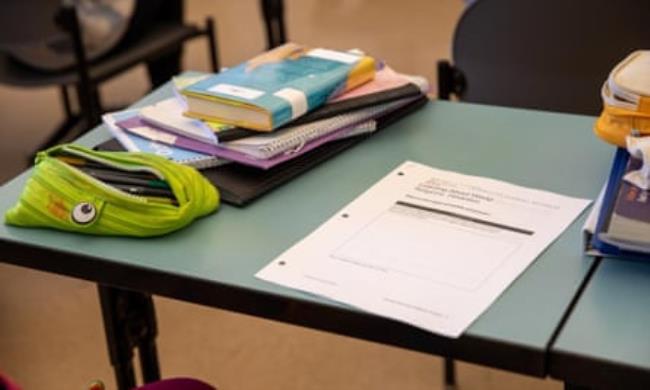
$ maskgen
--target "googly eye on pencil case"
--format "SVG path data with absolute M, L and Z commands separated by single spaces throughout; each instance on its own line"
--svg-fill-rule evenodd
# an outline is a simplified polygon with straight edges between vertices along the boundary
M 37 154 L 35 166 L 16 205 L 5 213 L 5 224 L 26 227 L 42 227 L 96 235 L 110 235 L 144 237 L 162 235 L 185 227 L 197 218 L 210 214 L 218 208 L 220 200 L 218 190 L 201 175 L 196 169 L 170 161 L 162 157 L 146 153 L 95 151 L 81 146 L 68 144 L 54 147 Z

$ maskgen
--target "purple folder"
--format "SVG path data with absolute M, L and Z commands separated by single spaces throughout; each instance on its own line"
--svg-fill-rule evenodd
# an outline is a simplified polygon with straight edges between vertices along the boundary
M 418 99 L 414 98 L 403 99 L 400 104 L 393 104 L 391 108 L 377 113 L 372 117 L 367 117 L 345 126 L 308 142 L 301 147 L 291 151 L 282 153 L 268 159 L 257 159 L 247 154 L 222 147 L 217 145 L 215 155 L 222 158 L 246 165 L 267 170 L 277 165 L 295 158 L 323 145 L 329 142 L 339 139 L 350 131 L 356 126 L 363 123 L 396 111 Z
M 357 124 L 356 123 L 346 127 L 339 129 L 305 144 L 302 148 L 295 150 L 290 153 L 283 153 L 268 159 L 256 159 L 244 153 L 215 145 L 206 144 L 196 140 L 178 135 L 164 130 L 143 120 L 137 116 L 115 123 L 121 128 L 137 135 L 146 137 L 147 136 L 134 130 L 139 127 L 145 127 L 154 132 L 159 133 L 165 136 L 171 136 L 175 137 L 173 143 L 165 142 L 165 139 L 156 137 L 155 141 L 170 144 L 177 147 L 215 156 L 243 164 L 263 169 L 265 170 L 303 154 L 330 141 L 331 141 L 344 134 Z
M 283 153 L 277 155 L 268 159 L 257 159 L 247 154 L 221 147 L 215 146 L 217 150 L 215 155 L 222 158 L 243 164 L 267 170 L 283 162 L 290 160 L 337 138 L 353 128 L 356 124 L 355 124 L 336 130 L 319 138 L 315 139 L 298 149 Z
M 204 143 L 193 139 L 169 132 L 148 122 L 137 116 L 115 123 L 121 128 L 137 135 L 150 138 L 134 129 L 140 127 L 146 127 L 151 131 L 167 137 L 174 136 L 174 143 L 166 142 L 166 138 L 159 138 L 151 139 L 158 142 L 170 144 L 177 147 L 219 157 L 246 165 L 264 169 L 268 169 L 274 166 L 303 154 L 323 144 L 332 140 L 350 130 L 351 126 L 339 129 L 333 132 L 312 141 L 292 153 L 287 153 L 281 154 L 270 159 L 263 160 L 254 158 L 244 153 L 221 147 Z

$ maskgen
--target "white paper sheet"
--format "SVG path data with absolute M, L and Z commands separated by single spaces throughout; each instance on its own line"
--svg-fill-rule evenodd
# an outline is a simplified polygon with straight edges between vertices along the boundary
M 255 275 L 265 280 L 323 296 L 449 337 L 458 337 L 508 286 L 579 214 L 590 201 L 522 187 L 500 181 L 435 169 L 421 164 L 407 161 L 373 186 L 304 239 L 285 252 Z

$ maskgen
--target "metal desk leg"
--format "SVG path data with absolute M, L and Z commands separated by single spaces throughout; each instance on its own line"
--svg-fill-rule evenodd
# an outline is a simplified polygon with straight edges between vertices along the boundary
M 98 289 L 107 342 L 111 363 L 113 365 L 119 390 L 127 390 L 135 387 L 136 383 L 132 361 L 134 348 L 138 348 L 143 379 L 145 383 L 160 380 L 160 373 L 155 342 L 157 331 L 153 301 L 149 295 L 102 285 L 98 285 Z
M 444 357 L 444 369 L 445 389 L 451 390 L 456 388 L 456 380 L 454 360 L 448 357 Z
M 564 385 L 564 390 L 589 390 L 589 388 L 588 387 L 580 386 L 573 384 L 565 382 Z

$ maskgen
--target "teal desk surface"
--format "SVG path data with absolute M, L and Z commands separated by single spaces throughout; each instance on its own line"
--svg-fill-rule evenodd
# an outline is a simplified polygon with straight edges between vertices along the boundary
M 553 346 L 551 356 L 551 374 L 557 378 L 566 379 L 576 384 L 597 387 L 634 389 L 638 388 L 649 389 L 650 383 L 650 264 L 646 263 L 611 259 L 602 259 Z
M 583 215 L 525 271 L 489 309 L 457 340 L 442 338 L 400 323 L 363 313 L 327 300 L 267 283 L 253 277 L 257 271 L 328 218 L 403 161 L 408 159 L 439 168 L 489 177 L 578 197 L 595 198 L 607 175 L 613 149 L 597 140 L 591 131 L 594 118 L 589 117 L 437 101 L 424 108 L 241 209 L 225 205 L 215 214 L 202 219 L 182 231 L 161 238 L 145 239 L 94 237 L 40 229 L 23 229 L 0 225 L 0 247 L 3 251 L 3 261 L 122 287 L 171 297 L 426 352 L 440 354 L 533 375 L 546 375 L 545 360 L 548 344 L 575 293 L 592 265 L 592 260 L 581 254 L 580 230 L 584 219 Z M 0 212 L 4 213 L 18 198 L 29 172 L 26 172 L 0 189 Z M 80 144 L 94 145 L 109 138 L 108 132 L 100 126 L 82 138 Z M 138 104 L 148 104 L 171 94 L 163 87 Z

